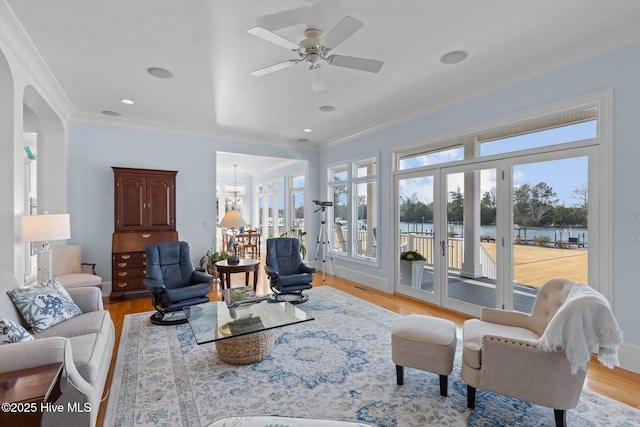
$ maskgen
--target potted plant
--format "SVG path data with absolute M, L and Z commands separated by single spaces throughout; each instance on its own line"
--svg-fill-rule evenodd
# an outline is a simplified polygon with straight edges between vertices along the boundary
M 421 286 L 423 270 L 426 263 L 426 259 L 423 255 L 416 251 L 403 251 L 400 256 L 400 283 L 406 285 L 419 289 Z
M 210 248 L 202 257 L 199 262 L 199 266 L 201 270 L 205 270 L 214 277 L 214 281 L 218 279 L 218 274 L 216 266 L 216 262 L 227 259 L 230 255 L 225 251 L 214 251 Z

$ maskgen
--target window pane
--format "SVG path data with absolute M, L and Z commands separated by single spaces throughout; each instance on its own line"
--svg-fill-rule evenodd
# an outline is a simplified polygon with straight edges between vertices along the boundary
M 359 257 L 375 258 L 376 254 L 376 222 L 375 218 L 376 206 L 376 192 L 377 186 L 375 182 L 361 183 L 356 186 L 356 226 L 356 231 L 357 243 L 356 252 Z
M 373 160 L 368 160 L 360 163 L 356 163 L 356 177 L 364 177 L 375 176 L 377 173 L 377 164 L 374 158 Z
M 279 179 L 277 180 L 276 181 L 276 191 L 280 192 L 284 191 L 284 181 L 283 179 Z
M 589 139 L 597 138 L 597 120 L 593 120 L 585 122 L 558 127 L 495 140 L 482 143 L 480 146 L 480 155 L 484 156 L 534 148 L 542 147 Z
M 334 202 L 333 212 L 334 216 L 333 221 L 333 249 L 334 251 L 346 254 L 347 250 L 348 223 L 347 221 L 349 213 L 348 204 L 348 193 L 346 185 L 333 186 L 333 204 Z
M 330 169 L 331 177 L 330 181 L 343 181 L 347 180 L 348 176 L 347 171 L 347 166 L 345 165 L 341 165 Z
M 464 159 L 464 151 L 463 147 L 455 147 L 437 151 L 417 154 L 404 157 L 401 158 L 399 164 L 399 169 L 402 170 L 443 163 Z
M 293 189 L 297 189 L 304 188 L 305 184 L 305 178 L 304 174 L 301 175 L 291 176 L 291 186 Z

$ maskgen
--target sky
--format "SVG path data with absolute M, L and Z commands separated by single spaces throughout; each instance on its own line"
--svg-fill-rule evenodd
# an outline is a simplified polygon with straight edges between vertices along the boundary
M 534 186 L 542 181 L 550 186 L 556 194 L 559 203 L 568 207 L 580 204 L 580 200 L 572 197 L 573 189 L 588 185 L 588 160 L 586 156 L 582 157 L 515 165 L 513 169 L 513 182 L 516 187 L 526 183 Z M 597 121 L 591 121 L 498 140 L 481 144 L 481 156 L 486 156 L 513 151 L 547 146 L 593 138 L 597 137 Z M 405 169 L 433 164 L 445 163 L 461 159 L 463 155 L 461 147 L 410 159 L 406 159 L 401 162 L 401 168 Z M 428 203 L 433 200 L 432 180 L 418 178 L 403 181 L 401 196 L 406 197 L 416 193 L 421 201 Z M 488 169 L 481 172 L 481 195 L 495 186 L 495 169 Z M 462 186 L 462 174 L 450 175 L 448 186 L 450 191 Z

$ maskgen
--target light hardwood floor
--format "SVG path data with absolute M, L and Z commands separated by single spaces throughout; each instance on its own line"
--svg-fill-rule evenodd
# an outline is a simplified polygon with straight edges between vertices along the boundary
M 404 315 L 409 314 L 425 314 L 449 319 L 457 325 L 460 337 L 462 324 L 469 316 L 445 309 L 411 298 L 396 294 L 391 295 L 341 278 L 326 274 L 324 283 L 321 273 L 315 275 L 314 286 L 330 286 L 394 312 Z M 618 368 L 611 370 L 603 366 L 594 359 L 588 370 L 585 387 L 591 390 L 634 407 L 640 409 L 640 375 Z M 109 310 L 115 324 L 116 334 L 116 345 L 105 390 L 109 390 L 124 318 L 126 314 L 153 311 L 150 298 L 140 298 L 111 303 L 105 302 L 105 308 Z M 258 293 L 269 293 L 266 277 L 261 269 L 259 274 L 258 287 Z M 103 401 L 100 408 L 97 425 L 102 427 L 108 398 Z M 232 279 L 232 286 L 239 286 L 244 285 L 244 274 L 233 274 Z M 209 296 L 211 300 L 221 300 L 219 285 L 213 288 Z

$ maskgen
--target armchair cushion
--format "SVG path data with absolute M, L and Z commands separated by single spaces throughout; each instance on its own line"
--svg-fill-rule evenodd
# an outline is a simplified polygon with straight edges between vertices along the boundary
M 472 368 L 479 369 L 482 363 L 482 351 L 483 337 L 487 335 L 500 336 L 508 339 L 525 340 L 534 340 L 539 338 L 539 335 L 532 331 L 524 328 L 504 325 L 476 319 L 465 320 L 463 331 L 463 361 Z
M 34 332 L 41 332 L 59 323 L 69 319 L 82 313 L 69 294 L 60 284 L 56 277 L 47 282 L 34 286 L 12 290 L 8 294 L 11 299 Z

